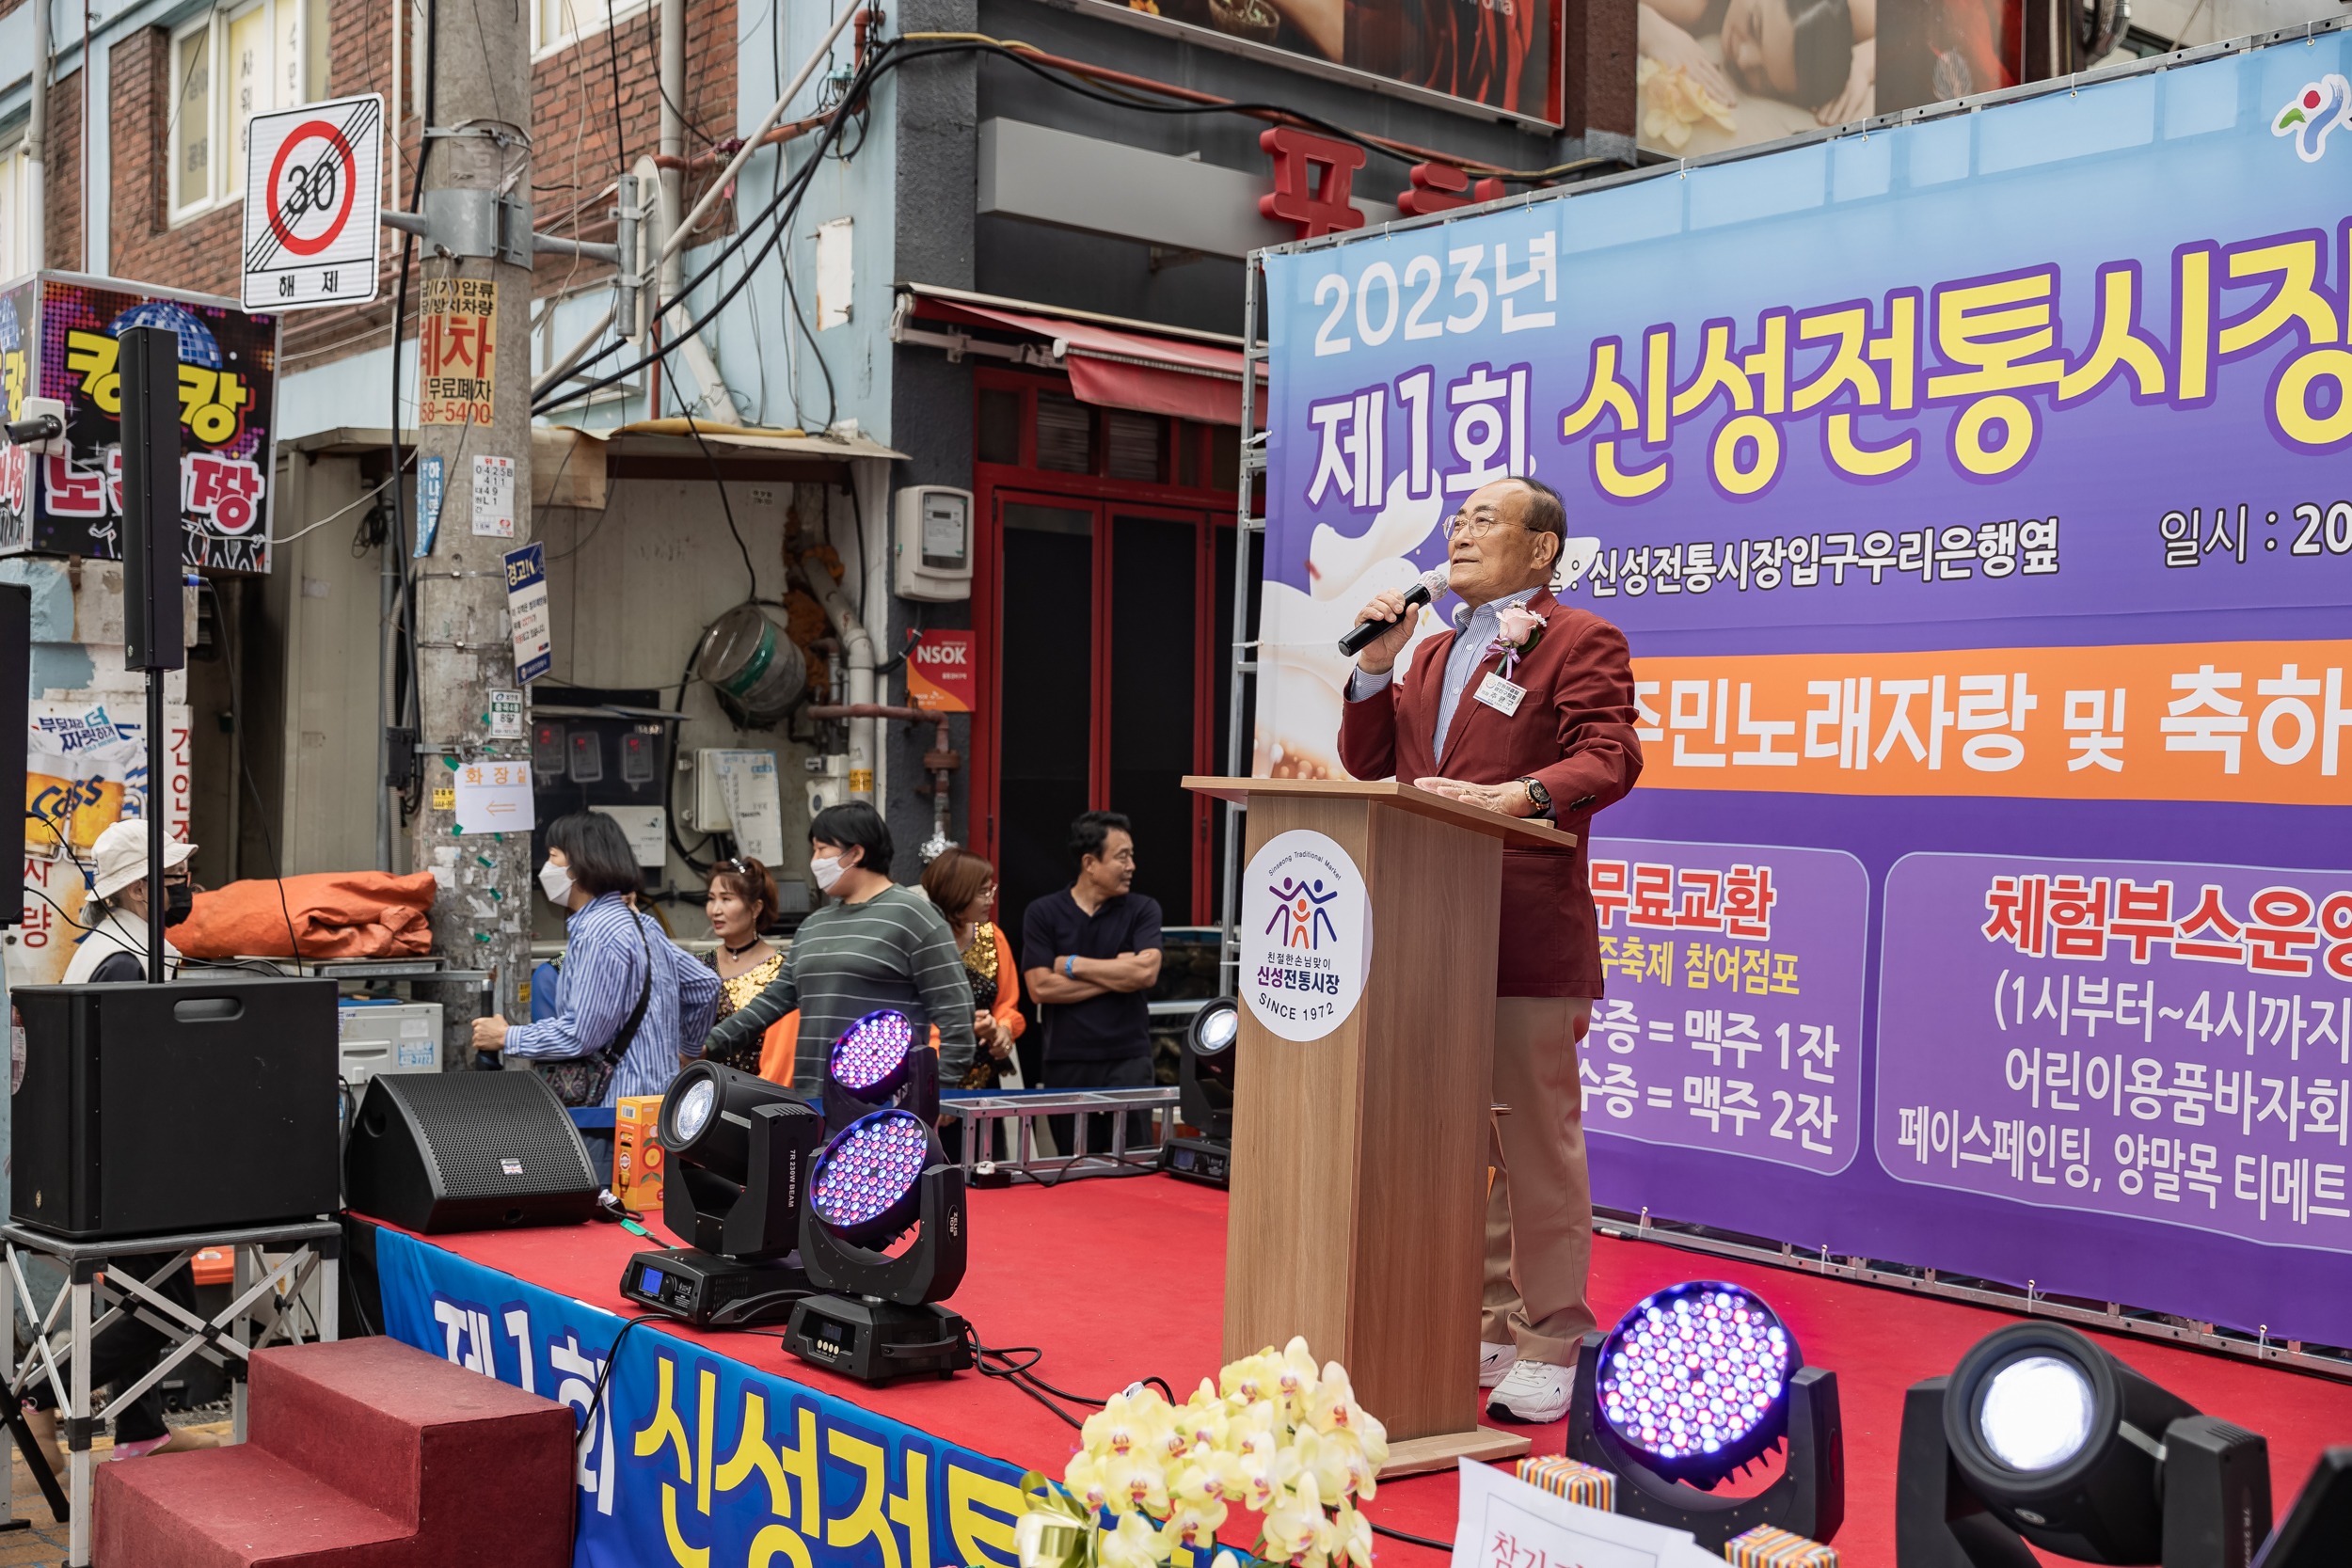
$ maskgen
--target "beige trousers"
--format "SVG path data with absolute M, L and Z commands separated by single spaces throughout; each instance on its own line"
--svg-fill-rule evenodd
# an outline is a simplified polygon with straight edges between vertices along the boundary
M 1589 1028 L 1593 1002 L 1586 998 L 1502 997 L 1497 1000 L 1491 1101 L 1511 1108 L 1494 1120 L 1489 1151 L 1494 1173 L 1487 1204 L 1481 1338 L 1492 1344 L 1515 1343 L 1522 1360 L 1572 1367 L 1581 1336 L 1597 1323 L 1585 1298 L 1592 1246 L 1592 1212 L 1581 1114 L 1578 1045 Z

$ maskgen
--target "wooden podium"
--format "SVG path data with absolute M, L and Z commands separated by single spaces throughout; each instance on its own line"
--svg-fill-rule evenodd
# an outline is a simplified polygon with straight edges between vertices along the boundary
M 1528 1451 L 1526 1436 L 1479 1426 L 1483 1391 L 1477 1386 L 1502 853 L 1505 843 L 1569 848 L 1575 835 L 1475 808 L 1398 783 L 1186 777 L 1185 788 L 1247 805 L 1245 863 L 1275 834 L 1304 828 L 1328 836 L 1355 861 L 1368 886 L 1372 954 L 1359 1005 L 1323 1038 L 1293 1042 L 1262 1025 L 1248 1003 L 1251 975 L 1241 975 L 1223 1341 L 1227 1361 L 1303 1334 L 1317 1358 L 1346 1367 L 1359 1402 L 1387 1425 L 1392 1453 L 1384 1476 L 1449 1467 L 1458 1456 L 1493 1460 Z

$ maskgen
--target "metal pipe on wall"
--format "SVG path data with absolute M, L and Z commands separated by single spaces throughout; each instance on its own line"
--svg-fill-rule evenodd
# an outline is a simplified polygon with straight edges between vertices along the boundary
M 45 156 L 47 93 L 52 47 L 50 0 L 34 0 L 34 64 L 30 80 L 28 122 L 25 139 L 31 191 L 27 222 L 27 263 L 30 271 L 45 268 Z

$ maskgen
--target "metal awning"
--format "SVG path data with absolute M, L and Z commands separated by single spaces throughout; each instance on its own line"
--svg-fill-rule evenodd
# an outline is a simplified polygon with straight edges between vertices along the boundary
M 892 341 L 945 348 L 952 360 L 972 353 L 1067 372 L 1073 394 L 1082 402 L 1214 423 L 1239 424 L 1244 362 L 1240 338 L 920 284 L 899 284 L 900 301 L 892 325 Z M 1026 343 L 975 339 L 967 333 L 931 331 L 909 325 L 914 320 L 1009 331 L 1036 341 Z M 1265 393 L 1261 386 L 1258 405 L 1262 422 Z
M 597 431 L 546 424 L 532 426 L 532 503 L 602 509 L 609 482 L 621 479 L 710 480 L 715 463 L 721 477 L 730 482 L 851 483 L 852 463 L 862 460 L 898 461 L 908 455 L 863 436 L 792 435 L 699 422 L 700 443 L 680 421 L 651 421 L 654 425 L 676 425 L 676 433 L 628 426 Z M 393 443 L 393 433 L 386 428 L 338 427 L 284 442 L 280 448 L 316 456 L 382 455 Z M 412 428 L 398 434 L 403 453 L 413 450 L 419 434 Z

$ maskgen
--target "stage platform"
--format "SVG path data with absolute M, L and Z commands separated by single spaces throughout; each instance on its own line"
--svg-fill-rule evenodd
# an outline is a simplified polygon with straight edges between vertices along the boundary
M 988 1345 L 1041 1347 L 1040 1376 L 1064 1389 L 1097 1397 L 1154 1373 L 1182 1394 L 1218 1369 L 1227 1198 L 1213 1190 L 1153 1176 L 971 1193 L 972 1266 L 953 1303 Z M 702 1334 L 650 1323 L 635 1333 L 615 1382 L 653 1370 L 643 1346 L 683 1338 L 703 1348 L 661 1353 L 682 1428 L 674 1457 L 650 1388 L 616 1393 L 615 1442 L 605 1445 L 605 1499 L 678 1511 L 638 1538 L 671 1547 L 665 1560 L 694 1561 L 698 1528 L 687 1512 L 719 1465 L 719 1511 L 734 1497 L 765 1518 L 769 1498 L 727 1492 L 743 1400 L 720 1357 L 745 1364 L 740 1388 L 767 1386 L 769 1405 L 781 1406 L 788 1384 L 989 1460 L 998 1480 L 1033 1467 L 1059 1477 L 1076 1434 L 1008 1382 L 968 1374 L 875 1390 L 788 1357 L 771 1334 Z M 1847 1523 L 1835 1541 L 1848 1568 L 1894 1568 L 1893 1491 L 1902 1390 L 1915 1380 L 1949 1371 L 1969 1344 L 2012 1318 L 1976 1307 L 1603 1236 L 1596 1241 L 1592 1302 L 1604 1325 L 1650 1291 L 1690 1277 L 1729 1278 L 1758 1291 L 1791 1326 L 1810 1362 L 1837 1370 L 1846 1429 Z M 417 1239 L 408 1250 L 428 1279 L 442 1272 L 437 1254 L 467 1261 L 401 1336 L 455 1360 L 522 1328 L 495 1287 L 498 1275 L 564 1299 L 575 1357 L 603 1352 L 630 1307 L 616 1290 L 626 1258 L 650 1244 L 606 1223 L 580 1227 Z M 2288 1504 L 2325 1445 L 2352 1441 L 2352 1385 L 2116 1336 L 2097 1336 L 2107 1348 L 2179 1395 L 2268 1437 L 2277 1507 Z M 1384 1483 L 1369 1512 L 1381 1525 L 1450 1541 L 1457 1481 L 1445 1472 Z M 940 1568 L 976 1556 L 949 1539 L 960 1527 L 932 1529 L 920 1563 L 865 1542 L 877 1568 Z M 1379 1556 L 1396 1568 L 1435 1568 L 1443 1555 L 1383 1538 Z M 677 1483 L 634 1494 L 611 1481 L 613 1452 L 620 1464 Z M 991 1485 L 968 1461 L 953 1473 L 959 1508 Z M 1527 1430 L 1537 1454 L 1561 1451 L 1565 1423 Z M 834 1533 L 841 1488 L 828 1481 L 822 1492 L 827 1542 L 861 1539 Z M 628 1560 L 591 1549 L 596 1532 L 582 1528 L 581 1563 Z M 1246 1547 L 1257 1518 L 1238 1514 L 1226 1538 Z M 690 1369 L 703 1383 L 704 1426 L 691 1411 Z M 723 1548 L 708 1553 L 708 1568 L 746 1562 Z M 807 1565 L 769 1537 L 773 1562 Z M 539 1391 L 564 1398 L 542 1360 Z M 891 1489 L 907 1480 L 892 1461 Z M 497 1374 L 514 1383 L 507 1354 Z

